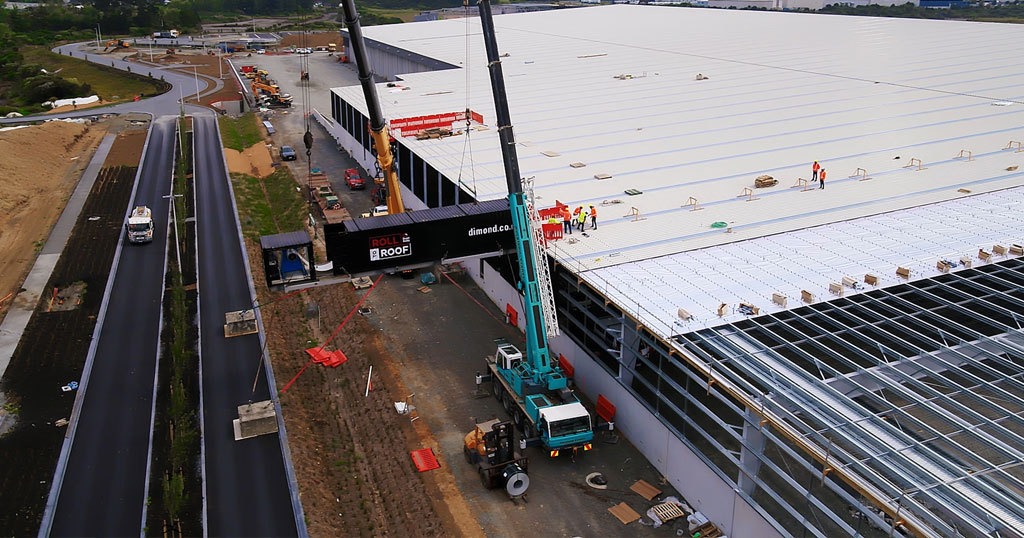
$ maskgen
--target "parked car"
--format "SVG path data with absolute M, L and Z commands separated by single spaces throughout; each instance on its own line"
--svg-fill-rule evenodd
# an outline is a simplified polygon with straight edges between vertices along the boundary
M 265 54 L 265 49 L 257 49 L 256 52 L 258 54 Z
M 349 188 L 353 190 L 358 190 L 365 189 L 365 182 L 356 168 L 351 168 L 344 171 L 344 179 Z
M 281 160 L 284 161 L 291 160 L 293 161 L 297 159 L 296 153 L 291 146 L 282 146 L 280 152 Z

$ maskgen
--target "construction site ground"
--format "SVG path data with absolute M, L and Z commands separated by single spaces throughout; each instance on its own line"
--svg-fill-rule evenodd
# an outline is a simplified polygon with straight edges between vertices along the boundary
M 0 154 L 20 157 L 0 159 L 0 259 L 4 259 L 4 270 L 0 272 L 0 298 L 6 297 L 19 289 L 70 194 L 77 184 L 95 149 L 111 124 L 120 120 L 110 120 L 93 125 L 61 122 L 49 122 L 41 125 L 0 132 Z M 10 304 L 18 299 L 12 296 L 5 301 L 0 301 L 0 322 Z M 144 138 L 144 134 L 137 144 L 140 149 Z
M 527 503 L 513 503 L 503 491 L 483 489 L 475 469 L 463 460 L 462 439 L 478 422 L 507 416 L 493 396 L 475 398 L 475 372 L 484 370 L 484 356 L 494 351 L 494 337 L 520 341 L 523 336 L 504 323 L 502 314 L 467 276 L 452 276 L 474 299 L 444 279 L 424 294 L 417 274 L 413 279 L 385 275 L 363 305 L 369 312 L 355 315 L 327 348 L 343 350 L 349 361 L 332 370 L 313 363 L 282 396 L 282 406 L 311 535 L 328 535 L 347 527 L 365 535 L 610 536 L 675 536 L 675 524 L 653 529 L 636 522 L 625 526 L 607 510 L 622 501 L 643 515 L 653 504 L 628 489 L 640 478 L 670 494 L 675 493 L 628 440 L 606 432 L 598 433 L 593 450 L 574 461 L 567 456 L 552 459 L 539 448 L 529 448 L 531 484 Z M 322 344 L 364 293 L 345 283 L 303 292 L 263 310 L 279 389 L 309 362 L 303 349 Z M 275 146 L 290 145 L 297 149 L 298 160 L 286 163 L 301 184 L 310 167 L 325 170 L 344 206 L 355 216 L 371 207 L 370 190 L 351 191 L 342 183 L 343 170 L 357 166 L 315 121 L 309 127 L 315 139 L 309 164 L 301 143 L 305 128 L 298 77 L 298 58 L 286 56 L 260 57 L 257 63 L 297 99 L 295 108 L 265 114 L 277 132 L 268 138 Z M 358 83 L 353 66 L 335 64 L 325 55 L 310 57 L 313 106 L 327 99 L 326 88 Z M 408 451 L 425 447 L 434 449 L 442 468 L 416 474 Z M 258 248 L 249 241 L 249 254 L 258 288 L 265 289 Z M 414 422 L 394 411 L 396 401 L 411 401 L 420 418 Z M 597 471 L 609 480 L 605 491 L 589 487 L 584 479 Z M 363 397 L 370 364 L 374 365 L 373 392 Z M 309 303 L 319 304 L 319 317 L 306 318 Z M 424 518 L 416 530 L 408 527 L 409 518 Z M 363 523 L 367 518 L 376 526 L 371 530 Z

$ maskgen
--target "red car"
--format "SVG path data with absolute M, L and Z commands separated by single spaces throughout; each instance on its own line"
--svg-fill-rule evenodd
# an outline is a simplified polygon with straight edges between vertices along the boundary
M 356 168 L 351 168 L 344 171 L 344 179 L 349 188 L 353 190 L 365 189 L 365 182 Z

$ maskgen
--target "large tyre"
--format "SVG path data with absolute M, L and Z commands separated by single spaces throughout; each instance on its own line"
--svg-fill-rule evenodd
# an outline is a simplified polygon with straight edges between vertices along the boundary
M 515 409 L 512 413 L 514 423 L 521 431 L 524 420 L 522 413 L 519 409 Z
M 464 455 L 466 462 L 471 464 L 474 463 L 473 460 L 473 454 L 472 452 L 468 447 L 464 446 Z
M 496 398 L 500 399 L 500 395 L 502 391 L 500 383 L 496 378 L 496 374 L 492 374 L 492 391 Z
M 507 392 L 503 392 L 501 400 L 504 408 L 507 414 L 511 414 L 513 409 L 511 401 L 511 396 Z
M 485 469 L 479 469 L 479 476 L 482 484 L 485 489 L 491 489 L 491 484 L 490 479 L 488 473 Z

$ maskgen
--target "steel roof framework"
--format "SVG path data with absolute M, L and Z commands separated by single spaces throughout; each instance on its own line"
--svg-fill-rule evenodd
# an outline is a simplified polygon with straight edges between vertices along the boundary
M 1024 332 L 1015 311 L 1024 311 L 1024 261 L 1015 260 L 779 313 L 679 336 L 674 341 L 713 364 L 714 371 L 750 392 L 773 411 L 828 453 L 827 467 L 848 472 L 884 491 L 891 501 L 945 535 L 960 530 L 979 535 L 1024 536 L 1024 425 Z

